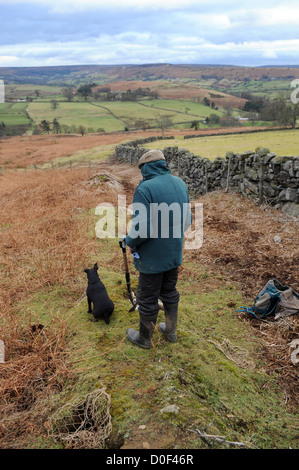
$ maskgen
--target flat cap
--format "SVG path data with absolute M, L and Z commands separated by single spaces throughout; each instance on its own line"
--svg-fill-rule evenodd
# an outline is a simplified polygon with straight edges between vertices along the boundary
M 153 149 L 155 150 L 151 150 L 142 155 L 143 156 L 139 159 L 139 163 L 138 165 L 140 169 L 143 164 L 161 160 L 166 160 L 162 151 L 157 149 Z

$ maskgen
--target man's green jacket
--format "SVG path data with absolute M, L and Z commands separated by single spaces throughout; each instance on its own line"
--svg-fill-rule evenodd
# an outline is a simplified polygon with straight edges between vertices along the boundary
M 132 227 L 125 240 L 126 244 L 132 249 L 133 254 L 138 253 L 134 258 L 135 267 L 140 273 L 151 274 L 164 272 L 181 265 L 183 248 L 184 232 L 191 224 L 191 215 L 188 188 L 181 178 L 172 175 L 164 160 L 159 160 L 154 162 L 145 163 L 141 168 L 143 179 L 136 188 L 133 199 L 133 208 Z

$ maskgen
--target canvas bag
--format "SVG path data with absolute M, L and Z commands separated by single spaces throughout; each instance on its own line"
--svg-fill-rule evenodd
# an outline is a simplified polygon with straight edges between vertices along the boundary
M 241 307 L 238 311 L 252 313 L 257 319 L 263 319 L 274 314 L 274 319 L 276 320 L 282 317 L 293 315 L 299 312 L 299 296 L 291 287 L 283 285 L 278 280 L 274 279 L 268 281 L 265 286 L 261 289 L 256 298 L 253 306 L 249 308 L 245 307 Z

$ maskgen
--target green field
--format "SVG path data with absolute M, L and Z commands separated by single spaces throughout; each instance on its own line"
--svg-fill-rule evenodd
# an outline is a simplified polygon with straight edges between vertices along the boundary
M 255 95 L 265 95 L 269 98 L 273 99 L 282 93 L 291 93 L 291 80 L 281 80 L 277 79 L 273 80 L 269 79 L 267 80 L 250 80 L 246 82 L 241 82 L 236 84 L 229 89 L 229 92 L 233 93 L 237 93 L 246 92 L 251 93 Z
M 290 93 L 291 91 L 291 79 L 280 79 L 276 78 L 258 79 L 260 80 L 254 79 L 240 80 L 236 79 L 230 80 L 224 80 L 213 78 L 208 78 L 206 79 L 196 79 L 190 80 L 186 79 L 180 81 L 189 85 L 190 85 L 222 92 L 239 95 L 244 92 L 250 93 L 257 96 L 265 96 L 270 99 L 275 99 L 278 95 Z
M 26 112 L 27 108 L 31 119 L 37 125 L 44 120 L 51 122 L 56 118 L 59 122 L 61 126 L 65 125 L 70 127 L 82 125 L 88 130 L 96 131 L 101 130 L 107 132 L 120 131 L 126 128 L 133 129 L 145 127 L 157 128 L 162 118 L 168 118 L 172 124 L 171 127 L 178 127 L 189 128 L 192 120 L 201 120 L 213 113 L 219 115 L 223 114 L 221 112 L 200 104 L 187 101 L 173 100 L 147 100 L 143 102 L 123 101 L 103 102 L 75 101 L 71 102 L 63 101 L 57 101 L 57 106 L 54 110 L 48 96 L 49 101 L 44 101 L 35 100 L 29 103 L 5 103 L 0 105 L 0 120 L 7 125 L 31 124 Z M 24 86 L 24 93 L 29 92 L 29 87 Z M 200 127 L 205 127 L 202 123 Z
M 103 129 L 107 132 L 118 131 L 124 129 L 124 123 L 115 118 L 108 110 L 98 106 L 94 106 L 87 102 L 60 102 L 57 108 L 53 109 L 50 103 L 45 103 L 33 102 L 28 105 L 30 117 L 38 124 L 43 120 L 47 120 L 52 122 L 55 117 L 61 125 L 74 126 L 84 125 L 87 128 L 92 128 L 96 131 L 99 129 Z
M 79 102 L 71 102 L 59 101 L 56 109 L 53 109 L 51 103 L 35 101 L 28 104 L 29 114 L 32 120 L 38 125 L 43 119 L 52 122 L 55 117 L 61 125 L 74 126 L 82 125 L 87 128 L 91 128 L 95 131 L 102 129 L 108 132 L 124 130 L 125 127 L 132 128 L 141 128 L 143 124 L 147 127 L 159 127 L 158 121 L 162 118 L 168 117 L 176 128 L 180 124 L 189 129 L 191 121 L 198 119 L 202 120 L 213 113 L 219 115 L 223 113 L 201 104 L 187 101 L 173 100 L 148 100 L 143 102 L 122 101 L 104 102 L 91 102 L 87 101 Z
M 141 103 L 147 106 L 150 106 L 155 108 L 173 110 L 171 111 L 184 114 L 180 116 L 180 120 L 197 118 L 200 119 L 204 119 L 214 113 L 215 114 L 220 116 L 224 114 L 220 111 L 216 110 L 201 103 L 196 103 L 191 101 L 183 100 L 152 100 L 142 101 Z
M 187 149 L 195 155 L 199 155 L 203 157 L 214 159 L 216 157 L 225 157 L 227 151 L 232 151 L 236 153 L 241 153 L 250 150 L 254 150 L 258 147 L 267 148 L 278 155 L 288 155 L 295 156 L 299 155 L 299 129 L 291 130 L 264 132 L 260 132 L 248 134 L 236 134 L 221 136 L 214 136 L 189 139 L 183 139 L 183 136 L 179 136 L 175 140 L 171 140 L 171 146 L 176 146 Z M 161 140 L 144 145 L 144 147 L 150 149 L 157 148 L 162 149 L 169 146 L 170 142 L 166 140 Z
M 0 103 L 0 122 L 4 122 L 5 126 L 17 125 L 30 124 L 30 121 L 26 113 L 26 109 L 29 103 Z

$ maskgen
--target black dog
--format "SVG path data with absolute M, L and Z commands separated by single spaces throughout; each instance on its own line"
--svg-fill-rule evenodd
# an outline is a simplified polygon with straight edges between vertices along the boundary
M 114 310 L 114 305 L 113 301 L 109 297 L 107 291 L 104 285 L 100 279 L 97 272 L 98 268 L 97 262 L 92 269 L 87 269 L 83 270 L 87 273 L 88 285 L 86 291 L 87 298 L 88 302 L 88 313 L 92 313 L 94 317 L 94 321 L 98 321 L 100 318 L 104 318 L 105 321 L 108 325 L 110 321 L 110 317 Z M 93 303 L 93 311 L 91 308 L 91 303 Z

